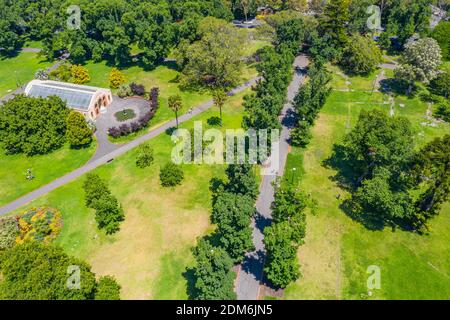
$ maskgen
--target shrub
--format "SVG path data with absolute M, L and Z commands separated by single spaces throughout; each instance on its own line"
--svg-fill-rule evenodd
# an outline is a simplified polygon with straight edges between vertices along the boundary
M 67 129 L 66 133 L 68 142 L 73 146 L 81 146 L 90 144 L 92 140 L 92 130 L 88 126 L 87 122 L 82 114 L 76 111 L 71 111 L 67 119 Z
M 71 70 L 71 81 L 75 83 L 76 84 L 83 84 L 89 82 L 91 79 L 89 75 L 88 70 L 84 67 L 80 65 L 72 65 Z
M 140 168 L 145 168 L 150 166 L 153 162 L 154 161 L 153 150 L 148 144 L 144 144 L 139 147 L 139 149 L 138 154 L 136 160 L 136 166 Z
M 138 84 L 137 84 L 133 82 L 129 86 L 133 94 L 140 96 L 143 96 L 146 92 L 144 85 Z
M 159 88 L 155 87 L 151 89 L 150 97 L 151 105 L 151 106 L 153 110 L 157 110 L 159 107 Z
M 120 87 L 121 85 L 125 83 L 125 77 L 123 73 L 116 68 L 113 68 L 110 73 L 109 79 L 110 87 L 115 89 Z
M 130 86 L 125 84 L 120 86 L 117 92 L 117 95 L 121 98 L 123 98 L 128 97 L 132 95 L 132 92 Z
M 173 187 L 180 184 L 184 178 L 184 174 L 181 168 L 177 165 L 171 162 L 169 162 L 161 169 L 160 174 L 161 185 L 164 187 Z
M 450 103 L 447 101 L 443 101 L 439 104 L 438 104 L 434 113 L 435 118 L 439 118 L 447 122 L 450 122 Z
M 12 247 L 16 243 L 16 239 L 19 234 L 19 228 L 18 219 L 15 217 L 10 217 L 6 218 L 0 219 L 0 251 L 5 250 Z
M 62 217 L 60 212 L 52 208 L 43 207 L 41 208 L 36 208 L 30 209 L 19 215 L 18 219 L 19 229 L 19 235 L 16 242 L 20 244 L 31 240 L 49 243 L 59 235 L 62 225 Z
M 45 70 L 41 69 L 39 69 L 35 74 L 34 78 L 40 80 L 47 80 L 49 79 L 49 75 Z
M 125 136 L 131 133 L 136 132 L 146 127 L 155 114 L 155 110 L 153 110 L 146 113 L 140 117 L 135 121 L 134 121 L 129 124 L 122 124 L 121 126 L 117 127 L 112 127 L 108 129 L 108 133 L 111 137 L 116 138 L 123 136 Z
M 72 76 L 71 71 L 71 69 L 72 65 L 68 63 L 64 63 L 54 70 L 49 73 L 50 78 L 56 80 L 65 82 L 69 82 Z

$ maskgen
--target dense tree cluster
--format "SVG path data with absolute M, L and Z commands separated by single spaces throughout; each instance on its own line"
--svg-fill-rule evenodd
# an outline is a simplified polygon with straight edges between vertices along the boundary
M 70 111 L 65 104 L 60 98 L 53 96 L 47 99 L 27 97 L 24 95 L 17 95 L 12 99 L 4 103 L 0 108 L 0 139 L 7 154 L 24 153 L 29 156 L 39 154 L 44 154 L 61 147 L 66 140 L 66 133 L 67 125 L 66 121 Z
M 95 218 L 99 229 L 104 229 L 107 234 L 112 234 L 116 232 L 120 229 L 120 222 L 124 220 L 124 215 L 123 210 L 116 197 L 112 195 L 105 181 L 100 178 L 97 174 L 89 173 L 86 178 L 83 184 L 83 188 L 85 193 L 85 203 L 87 207 L 95 210 Z
M 230 165 L 226 170 L 228 181 L 224 182 L 217 179 L 212 179 L 211 188 L 213 193 L 211 222 L 217 225 L 217 229 L 213 235 L 199 240 L 197 247 L 193 250 L 196 261 L 195 271 L 195 293 L 194 298 L 201 299 L 235 299 L 234 282 L 236 275 L 232 270 L 233 265 L 242 261 L 245 254 L 253 249 L 252 230 L 250 224 L 255 211 L 254 207 L 256 199 L 258 187 L 251 165 Z
M 2 277 L 0 284 L 0 298 L 10 300 L 89 300 L 96 299 L 107 300 L 120 298 L 120 287 L 112 277 L 101 277 L 98 282 L 88 263 L 65 254 L 61 248 L 32 241 L 17 246 L 0 253 L 0 270 Z M 77 279 L 72 280 L 70 271 Z M 79 289 L 74 288 L 79 280 Z M 71 265 L 79 269 L 70 269 Z
M 432 216 L 438 214 L 441 204 L 446 201 L 449 193 L 448 179 L 449 175 L 449 135 L 442 138 L 437 138 L 415 153 L 412 125 L 405 117 L 390 117 L 380 110 L 362 112 L 354 129 L 346 136 L 342 145 L 335 150 L 335 160 L 340 161 L 353 169 L 350 173 L 341 168 L 342 181 L 348 183 L 348 187 L 352 190 L 352 197 L 347 203 L 353 217 L 371 228 L 381 228 L 386 225 L 397 226 L 408 226 L 423 233 L 429 230 L 428 221 Z M 416 188 L 418 192 L 411 192 Z
M 319 63 L 313 63 L 308 70 L 308 80 L 300 89 L 294 100 L 294 107 L 296 112 L 297 124 L 291 133 L 291 143 L 295 145 L 304 147 L 309 144 L 311 137 L 310 129 L 314 124 L 316 118 L 320 110 L 325 103 L 327 98 L 331 92 L 330 84 L 331 76 L 324 66 Z
M 290 283 L 296 281 L 300 275 L 297 254 L 298 247 L 303 244 L 306 230 L 306 215 L 305 211 L 311 202 L 307 195 L 291 186 L 281 186 L 276 189 L 274 204 L 272 204 L 273 224 L 264 230 L 264 242 L 267 253 L 267 260 L 264 270 L 267 277 L 273 284 L 284 289 Z

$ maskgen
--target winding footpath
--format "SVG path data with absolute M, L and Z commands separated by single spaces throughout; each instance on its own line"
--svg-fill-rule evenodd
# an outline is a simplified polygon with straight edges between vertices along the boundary
M 145 142 L 154 138 L 159 135 L 176 126 L 176 119 L 166 123 L 144 135 L 128 143 L 123 145 L 100 157 L 91 159 L 87 164 L 57 179 L 52 182 L 37 189 L 0 208 L 0 216 L 5 215 L 54 190 L 103 165 L 111 162 L 116 158 L 133 149 Z M 211 108 L 215 103 L 211 100 L 193 109 L 190 113 L 184 114 L 178 118 L 180 124 L 185 122 Z M 228 93 L 230 97 L 254 85 L 258 81 L 259 77 L 257 77 L 235 88 Z
M 252 223 L 255 251 L 246 254 L 246 256 L 240 268 L 236 282 L 236 291 L 238 300 L 258 300 L 260 295 L 260 288 L 264 283 L 263 270 L 265 259 L 265 250 L 263 242 L 263 232 L 264 228 L 270 225 L 272 219 L 271 210 L 271 205 L 274 200 L 274 188 L 272 183 L 279 177 L 283 177 L 287 156 L 289 152 L 289 144 L 290 130 L 293 124 L 292 118 L 293 112 L 293 105 L 292 101 L 297 93 L 299 88 L 303 83 L 305 79 L 305 72 L 295 71 L 293 79 L 288 88 L 287 98 L 287 102 L 283 109 L 280 119 L 282 124 L 282 129 L 280 139 L 279 169 L 277 170 L 276 175 L 264 176 L 260 188 L 260 193 L 256 205 L 257 212 Z M 304 55 L 300 55 L 295 60 L 293 66 L 295 70 L 299 67 L 303 70 L 308 66 L 309 62 L 308 58 Z

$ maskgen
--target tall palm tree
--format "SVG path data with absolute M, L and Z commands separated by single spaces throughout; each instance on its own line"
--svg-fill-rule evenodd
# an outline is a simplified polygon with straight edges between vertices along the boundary
M 178 113 L 182 108 L 182 101 L 180 96 L 178 95 L 173 95 L 168 98 L 168 103 L 169 107 L 175 114 L 176 117 L 177 129 L 179 125 L 178 118 Z

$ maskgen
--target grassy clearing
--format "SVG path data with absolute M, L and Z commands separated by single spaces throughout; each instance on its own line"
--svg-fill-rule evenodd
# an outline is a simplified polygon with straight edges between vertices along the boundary
M 2 152 L 0 155 L 0 206 L 4 205 L 48 183 L 81 166 L 91 158 L 95 151 L 96 146 L 94 142 L 89 148 L 78 150 L 65 146 L 59 150 L 46 155 L 40 155 L 31 157 L 27 157 L 23 154 L 11 155 L 6 155 Z M 31 169 L 36 179 L 30 181 L 26 179 L 26 169 Z
M 318 215 L 308 215 L 306 243 L 300 249 L 298 253 L 303 277 L 287 288 L 285 298 L 290 299 L 450 299 L 450 241 L 449 222 L 450 203 L 444 206 L 440 215 L 432 221 L 433 233 L 428 236 L 420 236 L 413 233 L 396 230 L 370 231 L 348 217 L 338 206 L 350 195 L 340 188 L 331 179 L 337 173 L 332 169 L 324 167 L 323 163 L 331 154 L 333 144 L 340 141 L 344 135 L 354 126 L 361 110 L 377 108 L 389 111 L 389 104 L 384 104 L 388 98 L 380 93 L 348 92 L 340 92 L 334 91 L 325 105 L 313 130 L 313 138 L 306 150 L 294 148 L 288 159 L 288 168 L 298 167 L 303 168 L 299 177 L 295 179 L 304 190 L 311 193 L 318 202 Z M 401 96 L 396 98 L 394 112 L 409 118 L 415 130 L 415 139 L 419 147 L 433 138 L 450 132 L 449 124 L 441 124 L 437 127 L 424 126 L 427 105 L 416 98 L 410 99 Z M 366 270 L 369 265 L 378 265 L 381 269 L 381 290 L 376 290 L 370 298 L 366 285 L 367 277 Z M 350 77 L 351 82 L 363 88 L 367 81 Z
M 43 58 L 39 57 L 37 53 L 21 52 L 17 56 L 9 58 L 0 58 L 0 98 L 14 91 L 19 87 L 24 85 L 31 80 L 32 80 L 37 70 L 47 68 L 53 63 L 47 61 Z
M 126 217 L 119 232 L 111 237 L 97 231 L 93 211 L 85 208 L 82 186 L 84 177 L 58 189 L 26 206 L 28 207 L 45 204 L 57 208 L 62 212 L 64 224 L 61 234 L 55 242 L 64 248 L 66 252 L 87 260 L 98 275 L 114 275 L 122 287 L 122 299 L 187 299 L 187 281 L 183 275 L 187 266 L 192 265 L 191 249 L 197 238 L 212 230 L 209 220 L 210 210 L 210 201 L 209 180 L 215 176 L 224 176 L 224 166 L 192 165 L 184 165 L 185 180 L 182 185 L 172 189 L 161 188 L 159 180 L 159 168 L 169 160 L 173 144 L 166 133 L 150 141 L 155 153 L 155 163 L 146 170 L 138 169 L 135 164 L 136 149 L 118 158 L 112 163 L 99 168 L 95 171 L 108 181 L 114 195 L 116 195 L 123 206 Z M 239 128 L 242 120 L 242 97 L 249 90 L 231 98 L 224 108 L 224 128 Z M 203 122 L 204 128 L 208 128 L 207 119 L 218 116 L 218 110 L 212 108 L 194 119 Z M 188 128 L 193 127 L 193 120 L 181 126 Z

